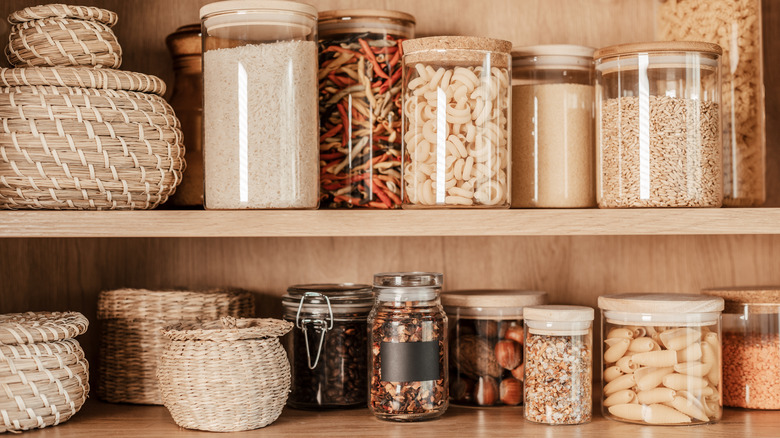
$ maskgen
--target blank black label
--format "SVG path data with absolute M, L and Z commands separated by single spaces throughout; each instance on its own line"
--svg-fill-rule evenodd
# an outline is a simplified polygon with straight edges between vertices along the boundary
M 381 380 L 389 382 L 408 382 L 436 380 L 440 379 L 439 352 L 439 341 L 430 341 L 428 342 L 418 342 L 396 343 L 382 342 L 380 351 L 381 369 Z

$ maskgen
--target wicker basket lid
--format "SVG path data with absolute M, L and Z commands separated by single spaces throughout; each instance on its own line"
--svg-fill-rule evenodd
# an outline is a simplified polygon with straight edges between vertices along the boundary
M 99 296 L 97 317 L 99 320 L 114 319 L 180 321 L 190 321 L 205 318 L 215 319 L 226 314 L 225 309 L 231 309 L 242 310 L 237 314 L 245 316 L 253 316 L 254 299 L 251 293 L 246 291 L 226 291 L 222 290 L 200 291 L 190 291 L 172 290 L 154 291 L 142 289 L 121 289 L 101 292 Z
M 160 96 L 164 95 L 166 88 L 165 83 L 158 77 L 141 73 L 102 68 L 78 67 L 35 67 L 31 68 L 0 68 L 0 86 L 8 87 L 23 86 L 40 86 L 73 87 L 131 91 L 156 94 Z
M 73 338 L 86 332 L 89 324 L 87 318 L 79 312 L 25 312 L 27 313 L 4 314 L 0 316 L 0 345 L 16 345 L 58 341 Z
M 243 340 L 274 338 L 282 336 L 289 332 L 293 326 L 292 322 L 269 318 L 257 319 L 224 317 L 217 321 L 182 323 L 167 327 L 163 330 L 163 334 L 170 339 L 176 341 L 196 340 L 201 341 L 225 341 L 229 342 Z
M 65 18 L 89 20 L 97 21 L 105 24 L 110 27 L 115 25 L 118 21 L 118 15 L 114 12 L 108 10 L 95 7 L 68 5 L 64 4 L 50 4 L 24 8 L 11 14 L 7 20 L 12 24 L 17 24 L 40 19 L 51 18 Z

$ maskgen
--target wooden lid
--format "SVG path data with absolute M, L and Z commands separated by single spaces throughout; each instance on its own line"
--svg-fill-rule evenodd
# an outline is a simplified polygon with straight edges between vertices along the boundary
M 504 53 L 510 54 L 512 47 L 512 43 L 508 41 L 496 39 L 480 37 L 462 36 L 435 36 L 430 37 L 411 39 L 403 42 L 403 49 L 405 54 L 411 54 L 417 52 L 436 50 L 471 50 Z
M 593 55 L 594 60 L 609 56 L 626 55 L 650 52 L 664 53 L 671 52 L 696 52 L 717 55 L 722 55 L 722 50 L 720 46 L 716 44 L 704 42 L 674 41 L 660 41 L 656 42 L 632 43 L 609 46 L 596 50 Z
M 754 287 L 714 288 L 702 290 L 702 294 L 723 298 L 725 301 L 725 312 L 730 313 L 742 313 L 745 305 L 750 305 L 752 309 L 748 309 L 748 313 L 777 313 L 780 306 L 780 286 L 756 286 Z
M 525 320 L 552 322 L 584 322 L 593 321 L 594 317 L 594 308 L 582 306 L 558 305 L 545 305 L 543 306 L 532 306 L 524 308 L 524 316 Z
M 567 44 L 547 44 L 545 45 L 538 45 L 515 48 L 511 51 L 512 57 L 546 56 L 562 56 L 585 57 L 592 58 L 595 51 L 595 49 L 591 47 Z
M 538 291 L 504 290 L 462 290 L 447 292 L 441 295 L 442 305 L 450 307 L 491 307 L 514 308 L 523 308 L 527 306 L 531 306 L 545 304 L 547 295 L 546 292 Z
M 721 312 L 724 308 L 724 299 L 704 295 L 682 294 L 644 293 L 634 293 L 632 294 L 606 295 L 598 297 L 598 307 L 603 310 L 630 313 L 641 313 L 645 314 L 662 313 L 680 314 L 695 313 L 706 313 Z
M 319 22 L 337 19 L 341 20 L 351 18 L 366 18 L 387 19 L 412 22 L 412 25 L 416 23 L 414 16 L 404 12 L 391 10 L 369 9 L 342 9 L 338 10 L 332 10 L 324 11 L 319 13 Z
M 166 38 L 166 43 L 171 53 L 174 57 L 183 56 L 201 56 L 202 52 L 201 29 L 201 24 L 191 24 L 180 27 Z

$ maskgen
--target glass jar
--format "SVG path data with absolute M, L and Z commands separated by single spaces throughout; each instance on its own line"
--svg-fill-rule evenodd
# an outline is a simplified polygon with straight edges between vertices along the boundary
M 704 289 L 703 294 L 720 297 L 725 300 L 725 308 L 722 316 L 723 338 L 723 405 L 732 407 L 752 409 L 780 410 L 780 287 L 767 287 Z
M 573 45 L 542 45 L 513 50 L 512 103 L 512 208 L 579 208 L 596 207 L 595 174 L 594 127 L 595 126 L 593 48 Z
M 182 180 L 175 193 L 170 199 L 171 204 L 180 207 L 201 207 L 203 203 L 203 155 L 202 146 L 203 124 L 203 89 L 201 26 L 197 24 L 181 26 L 166 38 L 166 42 L 174 62 L 175 80 L 171 96 L 169 101 L 181 123 L 186 148 L 187 168 L 182 176 Z
M 508 142 L 511 137 L 511 89 L 510 84 L 511 44 L 507 41 L 473 37 L 450 36 L 414 39 L 403 42 L 404 82 L 403 90 L 404 136 L 403 191 L 405 208 L 427 208 L 438 207 L 461 208 L 508 208 L 511 200 L 511 149 Z
M 719 46 L 707 43 L 687 42 L 655 42 L 613 46 L 595 51 L 597 78 L 596 106 L 597 110 L 597 201 L 600 208 L 643 207 L 719 207 L 722 202 L 722 156 L 720 122 Z
M 312 209 L 318 206 L 319 182 L 317 60 L 317 10 L 312 6 L 292 1 L 276 0 L 239 0 L 211 3 L 201 9 L 203 40 L 205 207 L 211 209 Z
M 546 300 L 546 292 L 502 290 L 484 290 L 480 291 L 456 291 L 444 293 L 441 300 L 449 320 L 450 358 L 450 400 L 456 404 L 480 406 L 521 405 L 523 396 L 523 346 L 524 342 L 523 319 L 523 307 L 544 304 Z
M 590 307 L 574 306 L 549 305 L 525 307 L 524 311 L 525 321 L 525 373 L 524 414 L 526 419 L 532 422 L 554 425 L 581 424 L 590 422 L 592 417 L 592 368 L 593 358 L 592 347 L 594 310 Z
M 319 13 L 320 158 L 323 169 L 321 176 L 321 208 L 370 208 L 387 209 L 401 207 L 401 117 L 400 113 L 402 81 L 401 43 L 408 38 L 414 38 L 415 17 L 402 12 L 379 10 L 333 10 Z
M 766 199 L 766 154 L 765 101 L 762 35 L 762 0 L 708 0 L 705 8 L 700 0 L 665 0 L 657 3 L 658 37 L 665 40 L 694 40 L 719 44 L 723 50 L 721 75 L 722 81 L 722 107 L 724 199 L 722 205 L 730 207 L 762 206 Z
M 383 273 L 374 276 L 374 289 L 376 301 L 368 320 L 370 330 L 369 339 L 371 351 L 369 357 L 370 378 L 368 407 L 375 416 L 384 420 L 407 421 L 427 420 L 441 416 L 448 407 L 448 367 L 447 318 L 441 305 L 439 296 L 442 288 L 442 273 Z
M 314 409 L 343 408 L 365 406 L 367 399 L 368 315 L 373 305 L 373 294 L 370 285 L 350 284 L 292 285 L 282 299 L 284 319 L 296 324 L 291 333 L 287 335 L 285 344 L 291 364 L 291 392 L 288 398 L 288 405 L 295 408 Z
M 632 423 L 658 425 L 703 424 L 718 421 L 722 416 L 721 383 L 721 312 L 724 306 L 722 299 L 700 295 L 666 294 L 624 294 L 600 296 L 597 303 L 602 311 L 602 346 L 603 370 L 602 413 L 606 418 Z

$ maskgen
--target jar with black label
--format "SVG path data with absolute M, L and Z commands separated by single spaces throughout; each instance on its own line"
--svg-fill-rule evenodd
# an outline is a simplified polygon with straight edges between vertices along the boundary
M 442 415 L 448 407 L 448 371 L 447 318 L 441 305 L 439 296 L 441 291 L 443 275 L 438 273 L 386 273 L 374 275 L 375 305 L 368 318 L 370 347 L 369 362 L 370 373 L 369 392 L 369 409 L 380 419 L 399 421 L 413 421 L 433 419 Z
M 370 285 L 352 284 L 292 285 L 282 300 L 284 311 L 284 319 L 295 324 L 295 328 L 287 335 L 285 344 L 291 363 L 291 392 L 288 399 L 288 406 L 301 409 L 327 409 L 365 406 L 367 395 L 367 333 L 367 318 L 373 304 L 373 294 Z

